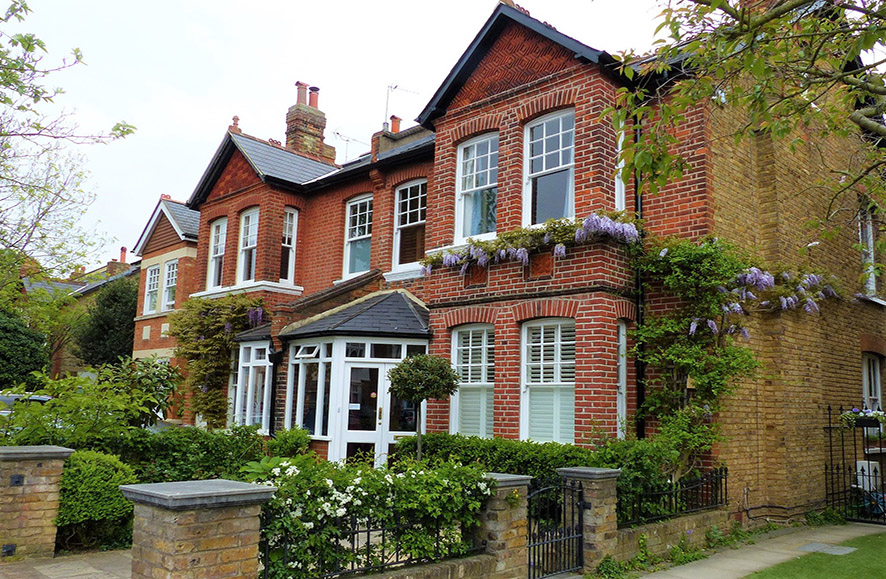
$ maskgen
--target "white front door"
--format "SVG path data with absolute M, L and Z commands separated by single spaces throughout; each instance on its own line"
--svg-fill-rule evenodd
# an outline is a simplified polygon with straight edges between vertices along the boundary
M 395 364 L 364 362 L 347 362 L 345 366 L 345 383 L 347 398 L 342 429 L 344 458 L 350 458 L 361 454 L 373 456 L 376 465 L 386 464 L 388 454 L 397 438 L 416 434 L 418 419 L 415 404 L 400 400 L 390 394 L 387 373 Z

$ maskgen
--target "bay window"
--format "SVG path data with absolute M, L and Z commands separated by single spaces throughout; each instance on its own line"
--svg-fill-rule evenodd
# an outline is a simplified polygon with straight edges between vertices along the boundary
M 574 218 L 574 112 L 570 110 L 545 116 L 527 125 L 525 139 L 525 170 L 526 180 L 524 194 L 524 225 L 542 224 L 549 219 Z
M 575 337 L 575 322 L 571 319 L 545 319 L 526 323 L 523 327 L 522 338 L 522 389 L 523 393 L 521 418 L 523 438 L 544 442 L 551 441 L 563 443 L 574 443 L 575 369 L 576 352 Z
M 252 209 L 241 214 L 240 235 L 240 245 L 238 269 L 238 282 L 252 281 L 255 279 L 256 251 L 258 231 L 259 213 L 259 209 Z
M 287 406 L 283 426 L 288 429 L 296 427 L 304 428 L 313 436 L 329 436 L 329 426 L 330 394 L 332 369 L 332 343 L 326 343 L 296 345 L 290 347 L 290 365 L 286 401 Z M 296 408 L 292 408 L 293 399 L 296 403 Z
M 475 238 L 491 237 L 496 230 L 497 216 L 498 138 L 497 134 L 480 136 L 467 142 L 458 147 L 456 230 L 456 242 L 470 237 Z
M 471 436 L 491 438 L 493 434 L 494 380 L 494 334 L 493 327 L 488 325 L 473 325 L 458 328 L 454 331 L 452 349 L 453 365 L 460 377 L 459 390 L 451 397 L 450 426 L 451 432 Z
M 239 369 L 234 399 L 233 419 L 235 424 L 244 425 L 259 425 L 260 432 L 267 433 L 269 429 L 271 401 L 271 393 L 272 365 L 269 359 L 270 350 L 268 342 L 241 343 L 239 354 Z
M 209 263 L 207 279 L 207 288 L 221 287 L 223 280 L 223 272 L 226 238 L 227 218 L 223 218 L 213 221 L 210 227 Z

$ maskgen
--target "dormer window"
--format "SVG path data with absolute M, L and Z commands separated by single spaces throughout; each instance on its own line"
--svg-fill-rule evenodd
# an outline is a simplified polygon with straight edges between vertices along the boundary
M 498 134 L 487 134 L 466 142 L 458 147 L 456 230 L 456 243 L 463 239 L 472 238 L 488 238 L 493 236 L 496 230 L 497 214 L 498 141 Z
M 542 117 L 527 125 L 525 139 L 525 171 L 526 179 L 524 193 L 524 225 L 543 224 L 549 219 L 574 218 L 574 111 L 569 110 Z
M 254 281 L 255 277 L 257 239 L 259 218 L 259 211 L 257 208 L 244 212 L 241 216 L 239 260 L 238 267 L 238 282 Z

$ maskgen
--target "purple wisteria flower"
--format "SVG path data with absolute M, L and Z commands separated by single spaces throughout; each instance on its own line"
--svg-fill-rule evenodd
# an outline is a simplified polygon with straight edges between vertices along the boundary
M 464 276 L 466 274 L 470 264 L 470 262 L 464 262 L 460 270 L 460 275 Z
M 689 331 L 689 335 L 693 335 L 696 333 L 699 319 L 693 319 L 690 324 Z
M 659 257 L 663 257 L 662 258 L 666 256 L 668 252 L 668 248 L 664 248 L 660 251 L 659 256 Z
M 442 263 L 444 267 L 453 267 L 458 264 L 458 258 L 455 254 L 449 253 L 444 254 Z
M 529 263 L 529 258 L 530 254 L 528 249 L 524 248 L 518 248 L 515 253 L 515 258 L 520 260 L 522 262 L 523 266 L 527 266 Z
M 427 265 L 422 267 L 421 271 L 422 275 L 426 276 L 426 277 L 431 275 L 432 270 L 432 266 L 433 265 L 429 264 Z
M 489 261 L 489 255 L 484 252 L 482 252 L 478 255 L 477 260 L 477 264 L 481 267 L 485 267 L 488 265 Z
M 817 313 L 820 311 L 818 306 L 815 301 L 808 297 L 804 306 L 804 310 L 808 313 Z
M 788 308 L 787 299 L 783 296 L 779 296 L 781 307 L 782 310 L 786 310 Z
M 580 228 L 576 230 L 575 235 L 575 239 L 576 243 L 580 243 L 584 242 L 587 238 L 587 233 L 585 229 L 581 228 Z
M 550 243 L 551 239 L 551 235 L 550 232 L 546 232 L 544 238 L 544 243 L 546 244 Z
M 224 332 L 227 334 L 231 333 L 231 332 L 233 328 L 232 324 L 230 322 L 226 322 L 224 326 Z
M 554 246 L 553 255 L 556 257 L 566 257 L 566 247 L 564 244 L 560 243 Z
M 707 323 L 708 328 L 713 332 L 711 333 L 717 334 L 718 332 L 718 328 L 716 322 L 713 320 L 709 319 L 708 318 Z
M 261 324 L 264 320 L 264 309 L 260 306 L 259 307 L 247 309 L 247 317 L 248 323 L 251 327 L 255 327 Z
M 745 327 L 742 327 L 740 331 L 741 336 L 747 340 L 750 336 L 749 330 Z

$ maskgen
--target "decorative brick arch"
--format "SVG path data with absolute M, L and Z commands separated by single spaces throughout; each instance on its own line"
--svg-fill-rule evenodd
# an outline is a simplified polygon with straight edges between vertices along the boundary
M 575 318 L 577 315 L 579 306 L 577 301 L 556 299 L 548 299 L 521 303 L 513 306 L 512 309 L 514 320 L 519 323 L 533 319 L 540 318 L 554 317 Z
M 637 309 L 636 304 L 626 299 L 618 299 L 615 303 L 615 317 L 618 319 L 625 319 L 636 323 L 637 317 Z
M 498 308 L 492 307 L 467 307 L 465 308 L 460 308 L 448 311 L 444 315 L 444 323 L 447 328 L 452 328 L 467 324 L 482 323 L 494 325 L 498 315 Z
M 575 105 L 577 94 L 577 89 L 565 89 L 555 92 L 547 93 L 542 96 L 520 105 L 516 110 L 517 117 L 520 123 L 525 123 L 540 115 L 544 114 Z
M 502 114 L 483 114 L 473 118 L 455 127 L 452 132 L 452 138 L 454 145 L 474 136 L 487 132 L 498 131 L 502 125 L 503 121 Z
M 860 348 L 862 352 L 867 352 L 879 354 L 881 356 L 886 357 L 886 339 L 876 335 L 864 333 L 860 335 Z
M 422 167 L 411 167 L 408 169 L 403 171 L 399 171 L 393 178 L 390 185 L 391 188 L 395 189 L 408 182 L 422 180 L 428 182 L 429 180 L 426 170 Z

